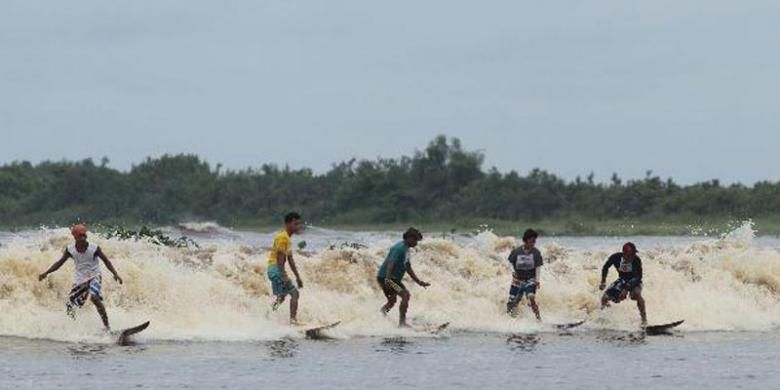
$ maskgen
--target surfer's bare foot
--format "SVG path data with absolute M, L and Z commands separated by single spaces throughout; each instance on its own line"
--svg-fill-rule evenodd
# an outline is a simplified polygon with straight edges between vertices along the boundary
M 295 326 L 299 326 L 300 324 L 300 322 L 296 319 L 291 319 L 290 321 L 290 325 Z
M 648 320 L 644 319 L 642 320 L 641 321 L 641 327 L 643 328 L 647 327 L 647 321 Z
M 411 328 L 411 324 L 410 326 L 409 324 L 405 322 L 401 322 L 400 324 L 399 322 L 399 327 L 402 328 Z
M 278 300 L 274 300 L 274 301 L 271 306 L 272 310 L 272 311 L 276 311 L 278 309 L 282 302 Z

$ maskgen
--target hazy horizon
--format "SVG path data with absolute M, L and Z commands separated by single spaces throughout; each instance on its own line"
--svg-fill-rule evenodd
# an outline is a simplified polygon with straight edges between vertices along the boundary
M 110 157 L 112 167 L 124 170 L 148 158 L 165 154 L 194 153 L 212 164 L 237 169 L 269 163 L 325 172 L 332 164 L 352 158 L 400 157 L 423 149 L 438 133 L 460 138 L 465 149 L 485 152 L 485 167 L 524 172 L 537 167 L 569 179 L 594 172 L 598 181 L 607 181 L 614 171 L 624 178 L 641 178 L 647 170 L 685 184 L 717 178 L 726 183 L 779 179 L 780 120 L 775 103 L 780 95 L 780 53 L 772 49 L 780 31 L 780 4 L 767 1 L 739 4 L 723 1 L 630 3 L 613 1 L 531 3 L 502 1 L 476 4 L 445 2 L 370 4 L 363 2 L 265 2 L 235 1 L 220 3 L 154 1 L 111 4 L 95 1 L 74 3 L 11 1 L 0 15 L 0 162 L 74 159 Z

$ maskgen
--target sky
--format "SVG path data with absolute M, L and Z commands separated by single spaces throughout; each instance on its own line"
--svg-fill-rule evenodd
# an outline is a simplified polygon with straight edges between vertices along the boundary
M 685 183 L 712 179 L 749 184 L 759 180 L 780 180 L 780 2 L 772 1 L 474 1 L 167 1 L 9 1 L 3 1 L 0 29 L 0 163 L 109 157 L 111 166 L 125 170 L 149 157 L 170 153 L 195 153 L 212 163 L 235 169 L 270 163 L 324 172 L 334 163 L 352 158 L 399 157 L 423 149 L 438 133 L 460 138 L 465 149 L 484 151 L 487 167 L 526 172 L 538 166 L 569 179 L 592 172 L 603 182 L 615 172 L 624 177 L 643 177 L 647 171 Z

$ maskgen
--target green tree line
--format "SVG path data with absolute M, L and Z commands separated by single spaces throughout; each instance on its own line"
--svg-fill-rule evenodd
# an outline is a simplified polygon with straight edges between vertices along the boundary
M 541 169 L 534 169 L 524 175 L 516 171 L 501 172 L 494 168 L 483 170 L 484 154 L 464 149 L 459 140 L 438 136 L 423 150 L 398 159 L 350 160 L 336 164 L 327 172 L 318 175 L 309 169 L 292 169 L 271 164 L 240 170 L 223 170 L 220 165 L 213 167 L 195 155 L 169 155 L 148 159 L 125 172 L 108 167 L 106 158 L 98 165 L 89 159 L 76 162 L 11 163 L 0 166 L 0 223 L 4 225 L 69 224 L 76 220 L 105 223 L 138 223 L 165 224 L 188 220 L 213 220 L 228 225 L 276 224 L 283 212 L 298 209 L 308 220 L 318 224 L 391 223 L 426 221 L 454 222 L 460 219 L 476 219 L 536 221 L 551 218 L 574 220 L 616 220 L 713 217 L 741 218 L 776 215 L 780 205 L 780 183 L 764 181 L 748 186 L 737 184 L 725 186 L 716 180 L 681 186 L 670 179 L 663 180 L 649 172 L 643 179 L 623 181 L 615 174 L 608 183 L 595 182 L 593 175 L 568 181 Z

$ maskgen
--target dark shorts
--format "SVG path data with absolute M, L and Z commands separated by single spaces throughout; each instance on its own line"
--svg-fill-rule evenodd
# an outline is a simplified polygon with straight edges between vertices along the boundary
M 509 302 L 513 304 L 517 303 L 521 300 L 523 296 L 534 296 L 536 292 L 536 283 L 535 279 L 530 279 L 528 280 L 513 280 L 512 284 L 509 290 Z
M 386 284 L 385 279 L 377 277 L 377 280 L 385 296 L 391 296 L 399 294 L 406 289 L 405 285 L 399 280 L 389 280 Z
M 641 288 L 642 284 L 641 280 L 632 279 L 630 280 L 619 279 L 614 282 L 606 289 L 605 294 L 614 301 L 618 300 L 623 290 L 627 290 L 630 292 L 638 287 Z

